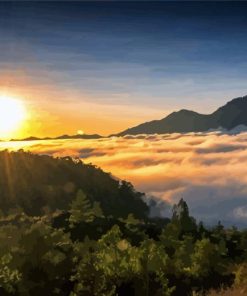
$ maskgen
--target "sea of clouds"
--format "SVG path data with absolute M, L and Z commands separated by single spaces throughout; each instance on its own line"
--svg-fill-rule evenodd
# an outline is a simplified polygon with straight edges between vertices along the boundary
M 228 134 L 220 132 L 213 132 L 209 133 L 168 134 L 160 135 L 145 135 L 105 138 L 94 140 L 55 140 L 20 142 L 0 142 L 0 149 L 10 148 L 16 150 L 23 148 L 32 152 L 57 156 L 67 156 L 78 157 L 87 163 L 92 163 L 111 173 L 115 176 L 132 182 L 137 189 L 146 193 L 148 197 L 154 196 L 158 201 L 158 205 L 152 209 L 152 215 L 168 215 L 172 204 L 178 201 L 181 197 L 186 200 L 193 215 L 198 219 L 210 224 L 219 220 L 228 225 L 247 226 L 247 132 L 236 134 Z

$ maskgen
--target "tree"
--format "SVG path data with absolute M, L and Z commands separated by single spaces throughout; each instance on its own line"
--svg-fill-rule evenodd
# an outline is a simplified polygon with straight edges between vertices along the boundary
M 51 212 L 57 209 L 63 211 L 67 211 L 78 190 L 82 189 L 91 202 L 99 202 L 106 216 L 111 216 L 115 218 L 121 217 L 126 218 L 128 214 L 133 213 L 135 217 L 143 219 L 147 218 L 148 211 L 148 207 L 142 198 L 144 194 L 137 192 L 130 183 L 119 181 L 110 174 L 91 164 L 85 164 L 80 160 L 69 157 L 56 158 L 46 155 L 36 155 L 29 152 L 20 151 L 16 152 L 11 152 L 5 151 L 0 151 L 0 208 L 4 215 L 14 208 L 22 208 L 27 215 L 34 216 L 43 216 L 47 210 Z
M 194 218 L 189 215 L 189 209 L 187 203 L 182 199 L 181 198 L 177 205 L 174 205 L 173 209 L 172 218 L 172 223 L 179 225 L 180 230 L 181 234 L 189 232 L 195 232 L 197 229 L 196 222 Z
M 153 240 L 146 240 L 141 244 L 140 249 L 141 274 L 143 280 L 142 291 L 139 295 L 157 295 L 170 296 L 174 288 L 168 286 L 168 280 L 166 276 L 168 272 L 168 256 L 163 247 L 160 243 Z M 155 290 L 152 291 L 154 284 L 155 283 L 159 284 L 158 285 Z
M 102 280 L 103 275 L 101 271 L 96 269 L 96 261 L 97 259 L 95 255 L 96 248 L 97 242 L 90 240 L 86 238 L 83 242 L 75 242 L 73 251 L 74 257 L 74 264 L 73 273 L 70 279 L 73 283 L 73 291 L 71 292 L 71 296 L 83 295 L 87 296 L 94 295 L 96 296 L 101 294 L 101 286 Z
M 116 291 L 121 285 L 123 283 L 133 278 L 138 272 L 139 268 L 137 252 L 137 249 L 131 246 L 131 245 L 127 240 L 122 238 L 122 234 L 118 226 L 116 225 L 96 242 L 91 241 L 86 239 L 83 243 L 78 243 L 76 251 L 78 263 L 75 274 L 72 279 L 74 280 L 76 284 L 74 289 L 74 293 L 82 293 L 82 295 L 93 295 L 97 296 L 106 295 L 116 295 Z
M 4 254 L 0 259 L 0 294 L 4 296 L 4 292 L 7 294 L 11 294 L 16 292 L 16 289 L 17 285 L 21 280 L 22 275 L 21 274 L 18 270 L 10 266 L 13 260 L 13 256 L 9 253 Z
M 76 196 L 75 200 L 73 200 L 71 204 L 71 208 L 69 211 L 70 215 L 69 220 L 71 226 L 81 222 L 91 222 L 93 221 L 95 217 L 103 217 L 103 213 L 101 209 L 100 205 L 97 201 L 92 204 L 91 203 L 85 194 L 82 190 L 79 190 Z
M 29 296 L 33 295 L 42 296 L 49 292 L 49 295 L 67 295 L 68 291 L 65 287 L 70 285 L 69 280 L 72 269 L 72 244 L 69 237 L 69 234 L 66 234 L 61 230 L 54 229 L 40 221 L 32 224 L 31 227 L 24 230 L 16 248 L 12 250 L 13 261 L 23 278 L 18 282 L 17 289 L 17 295 Z
M 199 280 L 202 286 L 200 286 L 206 288 L 210 287 L 218 287 L 224 283 L 230 282 L 231 272 L 229 269 L 229 264 L 226 258 L 227 250 L 225 246 L 225 242 L 223 240 L 218 244 L 214 244 L 207 238 L 200 240 L 196 241 L 194 253 L 191 256 L 191 262 L 192 260 L 190 272 L 193 277 Z

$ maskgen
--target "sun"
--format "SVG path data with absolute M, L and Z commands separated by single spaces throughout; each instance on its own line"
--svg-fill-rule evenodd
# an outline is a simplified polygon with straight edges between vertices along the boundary
M 6 96 L 1 96 L 0 94 L 0 137 L 5 136 L 9 136 L 13 132 L 20 129 L 20 128 L 26 117 L 26 109 L 24 104 L 21 100 Z

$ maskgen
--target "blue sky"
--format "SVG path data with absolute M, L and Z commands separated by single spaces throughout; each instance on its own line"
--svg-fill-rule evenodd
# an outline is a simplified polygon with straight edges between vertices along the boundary
M 247 53 L 247 3 L 243 2 L 69 2 L 45 2 L 41 3 L 27 2 L 0 2 L 0 74 L 2 79 L 7 72 L 12 78 L 17 75 L 20 80 L 20 71 L 33 89 L 46 89 L 48 101 L 64 105 L 64 113 L 69 103 L 74 111 L 83 103 L 94 104 L 96 109 L 110 117 L 112 112 L 107 113 L 105 108 L 118 105 L 124 109 L 122 117 L 128 116 L 128 106 L 132 113 L 130 123 L 125 119 L 121 127 L 127 127 L 142 120 L 161 118 L 171 111 L 182 108 L 193 109 L 200 112 L 210 112 L 231 98 L 247 94 Z M 18 83 L 12 83 L 10 87 L 14 88 Z M 31 99 L 35 100 L 35 91 Z M 137 115 L 135 120 L 135 109 Z M 112 130 L 108 128 L 105 132 Z

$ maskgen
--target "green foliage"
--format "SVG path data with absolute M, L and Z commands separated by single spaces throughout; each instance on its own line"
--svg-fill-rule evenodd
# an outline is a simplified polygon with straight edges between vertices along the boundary
M 72 278 L 76 283 L 73 295 L 99 295 L 117 295 L 117 292 L 122 285 L 131 282 L 136 295 L 160 295 L 169 296 L 174 289 L 168 287 L 168 281 L 166 277 L 168 257 L 161 244 L 151 240 L 144 241 L 139 248 L 132 246 L 128 240 L 123 238 L 123 235 L 118 226 L 116 225 L 98 240 L 97 244 L 87 240 L 82 243 L 77 243 L 76 248 L 78 267 L 75 274 Z M 157 290 L 153 290 L 155 286 Z
M 195 219 L 189 215 L 189 209 L 187 203 L 182 199 L 180 199 L 179 203 L 173 207 L 172 221 L 173 223 L 178 225 L 179 227 L 180 233 L 182 234 L 186 232 L 195 232 L 197 228 Z
M 109 174 L 90 164 L 84 164 L 79 160 L 68 157 L 60 158 L 55 158 L 45 155 L 36 155 L 22 151 L 16 152 L 0 151 L 0 209 L 6 215 L 18 209 L 19 213 L 23 211 L 30 216 L 45 215 L 48 211 L 52 212 L 57 209 L 64 210 L 68 209 L 78 190 L 82 190 L 91 202 L 99 202 L 102 209 L 106 216 L 121 217 L 126 218 L 131 212 L 138 218 L 143 219 L 147 217 L 148 211 L 148 206 L 142 201 L 143 194 L 134 190 L 133 186 L 128 182 L 116 180 Z
M 168 272 L 168 256 L 165 251 L 164 247 L 161 244 L 149 239 L 143 242 L 140 247 L 140 252 L 141 272 L 143 279 L 143 286 L 142 284 L 143 290 L 142 295 L 158 295 L 169 296 L 175 288 L 168 288 L 168 281 L 166 275 Z M 152 292 L 150 286 L 150 276 L 153 276 L 154 280 L 159 284 L 159 288 L 157 288 L 157 291 Z
M 0 288 L 1 288 L 5 291 L 11 294 L 11 293 L 15 293 L 17 284 L 21 281 L 21 274 L 18 270 L 13 268 L 11 265 L 11 264 L 13 260 L 13 256 L 9 253 L 7 253 L 0 258 Z
M 68 234 L 66 234 L 61 230 L 56 230 L 40 221 L 39 222 L 32 224 L 31 227 L 24 230 L 16 248 L 13 248 L 12 253 L 14 262 L 22 275 L 22 280 L 18 284 L 18 295 L 44 295 L 48 290 L 51 295 L 63 295 L 62 287 L 66 282 L 72 267 L 71 256 L 72 246 Z
M 235 276 L 234 285 L 237 287 L 241 287 L 246 289 L 247 287 L 247 262 L 244 262 L 244 263 L 237 265 L 235 271 L 234 270 Z
M 82 190 L 79 190 L 76 197 L 72 202 L 71 204 L 71 208 L 69 211 L 70 214 L 69 221 L 72 227 L 75 224 L 82 222 L 92 222 L 97 217 L 103 217 L 103 213 L 101 208 L 99 202 L 94 202 L 92 206 L 89 200 L 83 192 Z
M 99 205 L 95 204 L 82 191 L 78 191 L 67 212 L 59 212 L 49 213 L 41 217 L 32 217 L 22 213 L 16 212 L 0 219 L 0 254 L 1 258 L 0 287 L 0 295 L 46 295 L 68 295 L 72 296 L 111 295 L 158 295 L 171 296 L 190 295 L 193 290 L 199 292 L 231 284 L 234 278 L 236 283 L 242 283 L 245 276 L 245 268 L 241 264 L 237 270 L 235 264 L 229 256 L 229 253 L 238 263 L 245 262 L 246 255 L 245 250 L 246 233 L 231 229 L 226 230 L 218 225 L 210 230 L 202 227 L 182 228 L 181 222 L 188 219 L 194 223 L 187 210 L 182 214 L 178 214 L 165 226 L 158 236 L 153 235 L 157 227 L 152 220 L 139 220 L 131 213 L 125 218 L 113 219 L 105 216 Z M 86 236 L 91 230 L 95 233 L 92 239 Z M 57 218 L 60 222 L 53 225 Z M 237 249 L 235 241 L 239 242 Z
M 227 251 L 225 247 L 225 243 L 223 241 L 216 245 L 209 241 L 211 240 L 205 238 L 196 242 L 195 246 L 195 250 L 191 257 L 192 262 L 191 267 L 191 272 L 195 277 L 202 278 L 206 278 L 209 274 L 214 273 L 224 274 L 227 270 L 227 266 L 226 261 L 224 257 Z
M 135 191 L 132 185 L 125 181 L 119 182 L 99 169 L 70 158 L 54 159 L 47 156 L 38 156 L 22 152 L 12 153 L 0 152 L 0 207 L 2 211 L 0 218 L 0 295 L 41 296 L 45 295 L 78 296 L 108 296 L 112 295 L 129 296 L 169 296 L 204 295 L 209 290 L 229 286 L 233 283 L 237 287 L 246 285 L 247 239 L 247 231 L 240 231 L 235 228 L 225 229 L 220 223 L 211 229 L 207 228 L 201 223 L 197 224 L 194 218 L 190 216 L 189 209 L 183 198 L 174 206 L 172 219 L 149 218 L 147 208 L 142 199 L 142 194 Z

